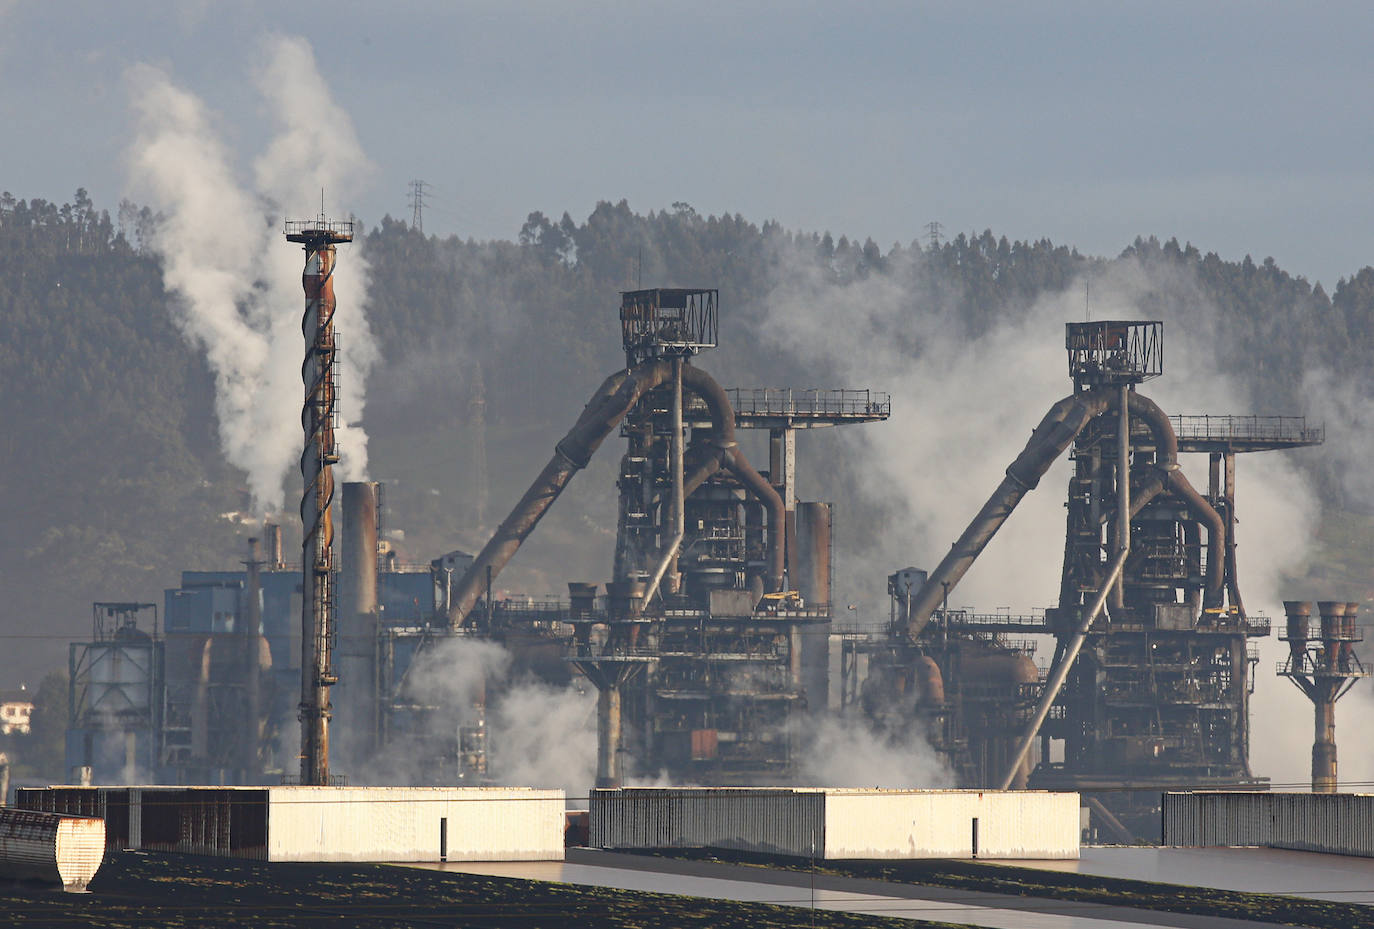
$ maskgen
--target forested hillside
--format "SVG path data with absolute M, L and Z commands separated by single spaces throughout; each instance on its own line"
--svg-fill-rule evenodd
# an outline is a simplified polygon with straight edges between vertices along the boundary
M 1012 242 L 991 232 L 888 246 L 755 224 L 739 216 L 702 217 L 685 204 L 637 215 L 624 201 L 600 204 L 584 221 L 533 213 L 513 241 L 478 242 L 424 236 L 388 216 L 352 246 L 371 265 L 372 283 L 366 308 L 382 359 L 370 378 L 365 424 L 371 436 L 372 478 L 388 480 L 388 526 L 406 530 L 405 554 L 419 562 L 450 548 L 474 546 L 543 462 L 596 383 L 622 363 L 616 323 L 617 291 L 635 286 L 708 286 L 722 291 L 721 347 L 701 362 L 724 383 L 743 386 L 887 386 L 839 383 L 843 368 L 799 351 L 775 330 L 785 325 L 772 298 L 790 278 L 802 278 L 833 326 L 906 351 L 920 365 L 927 330 L 951 331 L 972 342 L 1014 321 L 1047 295 L 1100 286 L 1128 267 L 1140 280 L 1136 310 L 1170 319 L 1165 341 L 1201 338 L 1177 326 L 1196 310 L 1215 365 L 1243 386 L 1251 407 L 1219 412 L 1318 413 L 1303 388 L 1314 363 L 1344 390 L 1368 397 L 1374 317 L 1374 268 L 1358 269 L 1327 292 L 1267 261 L 1228 261 L 1174 241 L 1139 239 L 1114 258 L 1090 257 L 1048 241 Z M 211 378 L 202 358 L 178 333 L 156 255 L 146 246 L 157 218 L 127 203 L 112 218 L 79 191 L 70 205 L 0 197 L 0 395 L 4 426 L 0 455 L 0 515 L 6 535 L 0 560 L 0 630 L 13 637 L 0 660 L 0 683 L 15 685 L 65 663 L 65 639 L 87 631 L 91 600 L 159 600 L 180 569 L 236 566 L 248 528 L 227 515 L 246 507 L 243 478 L 219 459 Z M 509 584 L 554 593 L 566 578 L 604 579 L 613 520 L 613 455 L 603 455 L 510 569 Z M 826 473 L 824 495 L 845 507 L 839 546 L 882 527 L 881 505 L 856 489 L 865 479 L 832 435 L 808 439 L 803 466 Z M 1360 510 L 1347 470 L 1313 456 L 1305 464 L 1331 509 Z M 896 295 L 897 315 L 870 316 L 826 302 L 828 291 L 863 294 L 880 285 Z M 1060 329 L 1043 335 L 1051 350 L 1061 345 Z M 343 330 L 350 294 L 339 294 Z

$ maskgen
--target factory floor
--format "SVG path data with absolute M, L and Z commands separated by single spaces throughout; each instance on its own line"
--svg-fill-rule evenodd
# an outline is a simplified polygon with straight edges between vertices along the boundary
M 599 887 L 648 891 L 744 902 L 766 903 L 868 915 L 935 921 L 1003 929 L 1121 929 L 1125 927 L 1174 927 L 1178 929 L 1257 929 L 1278 923 L 1204 915 L 1169 912 L 1092 902 L 1032 897 L 822 874 L 796 870 L 775 870 L 747 864 L 663 858 L 570 848 L 565 862 L 473 863 L 420 864 L 412 866 L 462 873 L 519 878 Z

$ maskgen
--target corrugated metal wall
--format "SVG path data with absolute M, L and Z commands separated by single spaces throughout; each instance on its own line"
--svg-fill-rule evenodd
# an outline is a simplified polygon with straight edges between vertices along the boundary
M 84 890 L 102 863 L 104 848 L 104 823 L 96 818 L 62 816 L 58 814 L 0 807 L 0 878 L 8 880 L 37 881 L 75 891 Z
M 17 791 L 17 804 L 23 809 L 108 817 L 106 839 L 108 849 L 133 848 L 278 861 L 562 860 L 565 792 L 521 788 L 193 787 L 65 788 L 25 788 Z
M 822 855 L 825 844 L 824 821 L 824 794 L 820 791 L 762 788 L 675 789 L 629 788 L 593 790 L 590 798 L 589 819 L 590 845 L 595 848 L 687 848 L 708 847 L 800 856 Z
M 826 858 L 943 858 L 1076 859 L 1080 852 L 1079 796 L 1075 793 L 1024 791 L 932 790 L 928 791 L 872 790 L 827 790 L 826 811 Z
M 661 789 L 627 788 L 592 791 L 590 807 L 590 845 L 602 848 L 682 848 L 709 847 L 821 858 L 933 858 L 937 857 L 1076 858 L 1079 853 L 1079 795 L 1031 792 L 730 788 Z
M 272 861 L 491 861 L 562 860 L 564 854 L 565 792 L 519 788 L 458 788 L 270 787 L 269 856 Z
M 1170 846 L 1195 847 L 1220 846 L 1257 846 L 1374 857 L 1374 795 L 1240 792 L 1165 793 L 1163 805 L 1163 844 Z

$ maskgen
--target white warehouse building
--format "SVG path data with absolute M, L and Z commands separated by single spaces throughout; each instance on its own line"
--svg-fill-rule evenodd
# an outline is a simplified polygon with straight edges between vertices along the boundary
M 924 790 L 807 788 L 625 788 L 593 790 L 589 810 L 590 846 L 607 849 L 713 848 L 826 859 L 994 858 L 1003 859 L 1077 859 L 1080 852 L 1080 806 L 1078 794 L 1038 791 Z
M 564 855 L 565 791 L 496 787 L 323 787 L 301 786 L 245 787 L 63 787 L 19 789 L 16 804 L 23 809 L 96 817 L 105 820 L 107 847 L 155 850 L 276 861 L 402 862 L 562 860 Z

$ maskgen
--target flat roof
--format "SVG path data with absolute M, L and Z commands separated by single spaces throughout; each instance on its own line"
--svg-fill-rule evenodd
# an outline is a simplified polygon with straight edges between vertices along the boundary
M 1026 868 L 1244 892 L 1269 893 L 1356 904 L 1374 904 L 1374 859 L 1312 852 L 1261 848 L 1108 847 L 1083 847 L 1079 860 L 1033 860 L 999 861 L 979 860 L 985 864 L 1000 864 Z

